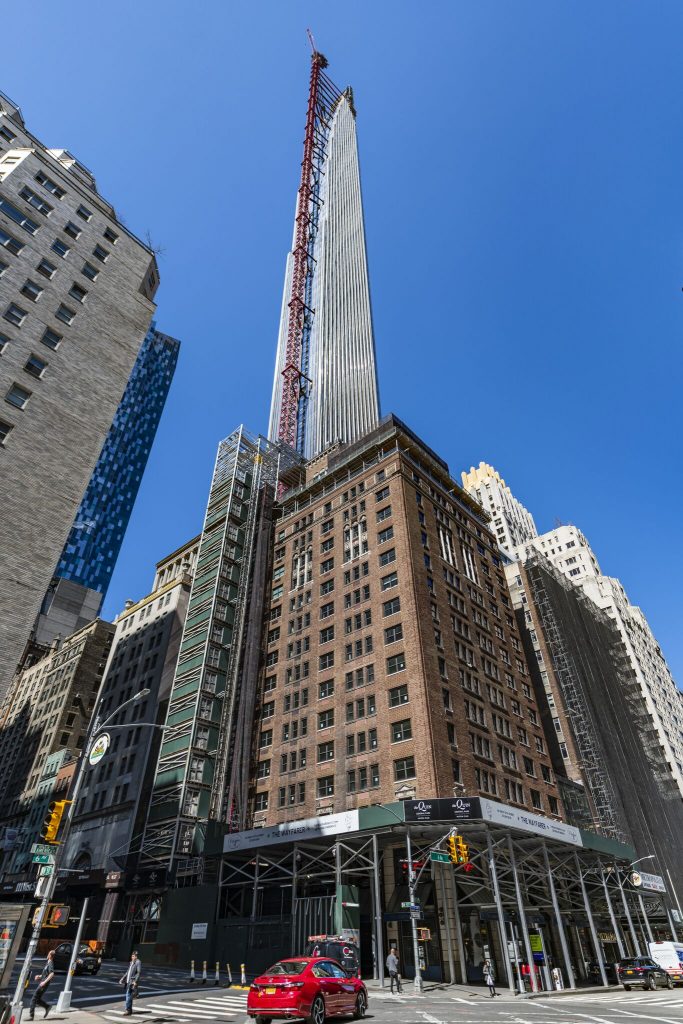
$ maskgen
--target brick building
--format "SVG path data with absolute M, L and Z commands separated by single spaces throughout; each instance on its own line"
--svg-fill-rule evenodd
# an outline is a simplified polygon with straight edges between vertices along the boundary
M 284 497 L 275 531 L 273 569 L 265 644 L 266 653 L 255 734 L 253 825 L 270 824 L 407 798 L 479 794 L 560 818 L 562 809 L 497 546 L 482 510 L 450 476 L 447 464 L 395 417 L 390 416 L 353 445 L 334 447 L 307 465 L 306 483 Z

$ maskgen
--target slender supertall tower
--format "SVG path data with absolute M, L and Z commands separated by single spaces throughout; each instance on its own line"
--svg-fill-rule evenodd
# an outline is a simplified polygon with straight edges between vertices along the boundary
M 298 192 L 292 250 L 288 253 L 268 437 L 286 442 L 309 460 L 338 439 L 350 442 L 371 428 L 380 416 L 353 97 L 350 87 L 341 92 L 325 73 L 327 58 L 313 50 L 301 180 Z

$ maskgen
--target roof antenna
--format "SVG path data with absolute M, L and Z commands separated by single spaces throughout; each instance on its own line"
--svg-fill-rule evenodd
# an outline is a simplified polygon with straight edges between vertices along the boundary
M 313 54 L 316 54 L 318 52 L 316 47 L 314 38 L 311 31 L 308 27 L 306 30 L 307 34 L 312 50 Z

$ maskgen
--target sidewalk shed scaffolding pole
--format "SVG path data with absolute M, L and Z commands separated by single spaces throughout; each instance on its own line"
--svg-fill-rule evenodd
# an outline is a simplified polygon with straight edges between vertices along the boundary
M 618 927 L 610 897 L 604 871 L 601 866 L 600 870 L 602 883 L 612 926 L 616 941 L 619 951 L 620 959 L 624 958 L 626 954 L 620 931 Z
M 575 989 L 576 985 L 570 959 L 568 946 L 564 929 L 564 924 L 560 912 L 550 861 L 546 844 L 542 844 L 545 864 L 548 877 L 549 889 L 564 961 L 570 988 Z
M 589 924 L 589 929 L 596 959 L 598 963 L 603 986 L 608 988 L 608 982 L 606 974 L 602 949 L 597 932 L 592 914 L 583 876 L 582 866 L 577 853 L 575 851 L 574 856 L 576 867 L 577 876 L 579 880 L 584 906 Z
M 512 837 L 508 833 L 508 846 L 517 903 L 523 937 L 526 958 L 530 971 L 529 975 L 533 993 L 538 991 L 538 981 L 534 965 L 533 955 L 530 943 L 527 921 L 514 852 Z
M 516 989 L 507 949 L 507 938 L 503 906 L 498 882 L 494 850 L 494 846 L 488 828 L 486 833 L 488 850 L 489 870 L 497 911 L 501 949 L 501 954 L 503 958 L 510 991 L 515 995 Z
M 372 880 L 374 899 L 375 948 L 377 965 L 377 975 L 382 989 L 385 983 L 385 971 L 383 945 L 382 912 L 380 877 L 380 862 L 377 835 L 373 833 L 372 840 L 373 864 L 373 875 Z

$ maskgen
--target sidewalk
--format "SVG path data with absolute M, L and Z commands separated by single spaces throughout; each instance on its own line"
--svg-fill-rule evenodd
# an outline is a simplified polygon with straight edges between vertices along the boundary
M 429 1000 L 444 994 L 474 1001 L 490 998 L 487 988 L 483 986 L 425 982 L 423 992 L 418 994 L 415 990 L 412 979 L 402 979 L 402 998 L 412 997 Z M 510 993 L 509 988 L 498 985 L 498 991 L 501 998 L 512 1001 L 523 999 L 555 998 L 568 996 L 585 995 L 591 997 L 601 994 L 609 994 L 621 986 L 611 984 L 607 989 L 603 986 L 587 986 L 574 989 L 551 990 L 539 992 Z M 374 979 L 365 981 L 370 998 L 392 998 L 387 978 L 383 989 L 378 981 Z

